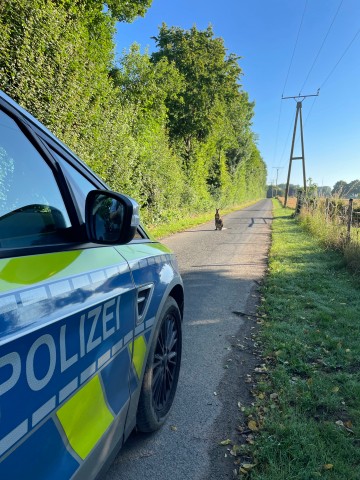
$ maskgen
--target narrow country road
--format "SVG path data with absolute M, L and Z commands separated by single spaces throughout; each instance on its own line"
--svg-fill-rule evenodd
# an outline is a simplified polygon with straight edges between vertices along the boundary
M 214 231 L 214 221 L 164 239 L 164 243 L 176 253 L 184 282 L 186 307 L 183 329 L 183 358 L 177 394 L 169 419 L 161 430 L 151 435 L 133 433 L 105 476 L 103 480 L 219 480 L 232 478 L 233 459 L 225 457 L 226 448 L 218 446 L 218 442 L 234 435 L 238 413 L 237 402 L 251 401 L 244 381 L 258 361 L 246 347 L 250 340 L 250 336 L 256 322 L 234 312 L 254 312 L 258 284 L 265 272 L 270 241 L 271 200 L 263 200 L 243 210 L 234 212 L 223 218 L 225 228 L 221 231 Z

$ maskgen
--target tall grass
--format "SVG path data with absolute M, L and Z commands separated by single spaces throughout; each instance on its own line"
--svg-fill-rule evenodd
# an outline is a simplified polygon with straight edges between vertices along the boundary
M 344 257 L 346 262 L 350 269 L 358 274 L 360 274 L 360 245 L 359 234 L 359 230 L 358 228 L 357 235 L 357 240 L 356 242 L 352 242 L 346 245 L 344 249 Z
M 345 261 L 349 268 L 356 273 L 360 274 L 360 230 L 359 226 L 352 226 L 349 237 L 347 230 L 347 207 L 346 202 L 335 198 L 332 202 L 333 205 L 331 215 L 326 209 L 324 200 L 304 202 L 303 207 L 299 216 L 299 222 L 305 229 L 320 239 L 321 243 L 326 247 L 343 253 Z M 354 207 L 355 212 L 359 208 L 355 202 Z

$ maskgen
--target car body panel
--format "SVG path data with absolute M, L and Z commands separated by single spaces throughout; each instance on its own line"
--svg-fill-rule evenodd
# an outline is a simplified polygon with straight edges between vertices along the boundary
M 137 405 L 149 349 L 162 307 L 167 298 L 176 290 L 181 311 L 183 300 L 182 282 L 174 255 L 164 246 L 148 237 L 144 229 L 140 227 L 141 238 L 124 245 L 103 246 L 84 241 L 83 235 L 69 243 L 9 249 L 0 247 L 0 478 L 39 480 L 52 479 L 93 479 L 121 445 L 135 425 Z M 51 154 L 51 149 L 56 142 L 57 150 L 97 188 L 106 188 L 105 184 L 63 144 L 35 119 L 0 91 L 0 108 L 5 106 L 5 112 L 9 111 L 29 137 L 46 163 L 56 165 L 63 187 L 61 191 L 66 207 L 72 211 L 72 218 L 82 210 L 66 185 L 66 172 Z M 83 231 L 79 215 L 77 231 Z M 46 142 L 51 140 L 52 144 L 47 149 Z
M 135 341 L 139 341 L 142 338 L 147 345 L 151 345 L 155 329 L 146 328 L 148 324 L 152 324 L 156 325 L 160 317 L 161 311 L 166 300 L 171 293 L 173 288 L 183 283 L 179 274 L 176 258 L 166 246 L 158 243 L 148 242 L 140 244 L 142 246 L 125 245 L 117 248 L 128 262 L 132 271 L 134 280 L 136 286 L 141 288 L 141 286 L 156 279 L 157 288 L 155 289 L 148 307 L 147 313 L 144 319 L 138 317 L 135 332 Z M 141 391 L 137 386 L 137 382 L 143 376 L 149 349 L 147 348 L 138 366 L 136 376 L 134 371 L 131 380 L 131 397 L 127 422 L 125 428 L 125 438 L 130 434 L 135 425 L 136 411 Z M 179 305 L 180 310 L 183 305 Z
M 4 269 L 0 272 L 2 283 L 0 326 L 2 331 L 0 365 L 0 387 L 2 416 L 6 421 L 0 421 L 0 476 L 11 471 L 15 478 L 23 478 L 22 459 L 36 447 L 36 462 L 32 456 L 26 466 L 27 478 L 48 479 L 52 468 L 47 461 L 44 472 L 38 459 L 52 458 L 55 471 L 61 462 L 62 478 L 69 478 L 83 467 L 88 471 L 87 457 L 95 456 L 95 448 L 104 436 L 109 439 L 105 447 L 121 443 L 123 432 L 133 428 L 143 372 L 154 327 L 163 304 L 173 285 L 179 285 L 180 279 L 174 258 L 164 246 L 154 243 L 142 244 L 139 252 L 137 246 L 102 247 L 78 252 L 64 252 L 64 260 L 61 253 L 45 254 L 45 259 L 34 259 L 27 266 L 46 263 L 48 267 L 36 275 L 36 279 L 47 279 L 33 284 L 34 274 L 26 269 L 26 262 L 21 265 L 20 258 L 1 260 Z M 145 315 L 137 315 L 137 291 L 145 286 L 151 289 Z M 6 269 L 13 259 L 21 268 L 10 276 Z M 46 453 L 50 444 L 59 457 L 53 458 Z M 99 266 L 102 262 L 104 267 L 89 271 L 88 264 Z M 87 439 L 86 445 L 82 445 L 81 437 Z M 91 398 L 91 402 L 86 403 L 86 398 Z M 91 261 L 91 255 L 98 257 Z
M 41 470 L 42 462 L 29 460 L 26 464 L 28 478 L 36 479 L 53 477 L 61 464 L 64 469 L 62 478 L 70 478 L 83 462 L 117 416 L 125 409 L 130 397 L 128 378 L 131 366 L 135 316 L 136 291 L 128 264 L 112 246 L 78 252 L 46 254 L 27 265 L 25 261 L 17 271 L 16 277 L 7 274 L 6 269 L 12 262 L 3 260 L 3 286 L 9 286 L 14 279 L 18 288 L 4 291 L 0 297 L 1 312 L 0 323 L 1 328 L 0 383 L 1 404 L 0 439 L 0 455 L 5 457 L 0 464 L 0 476 L 6 479 L 6 472 L 12 472 L 15 464 L 19 470 L 24 463 L 19 461 L 28 451 L 31 456 L 32 444 L 36 441 L 36 459 L 45 458 L 52 459 L 53 468 L 46 462 L 46 472 Z M 46 263 L 48 267 L 40 274 L 45 280 L 28 285 L 33 276 L 26 267 L 35 263 Z M 53 443 L 52 448 L 62 459 L 46 454 L 47 449 Z M 18 442 L 23 444 L 12 452 Z M 49 441 L 40 441 L 43 435 Z M 14 263 L 21 263 L 18 256 Z M 20 474 L 12 478 L 23 478 Z M 90 264 L 97 268 L 89 269 Z M 71 471 L 70 477 L 65 476 Z

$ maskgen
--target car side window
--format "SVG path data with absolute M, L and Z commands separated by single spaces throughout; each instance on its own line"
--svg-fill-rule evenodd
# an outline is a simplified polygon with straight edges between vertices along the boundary
M 81 216 L 83 221 L 85 221 L 85 203 L 87 195 L 91 191 L 98 188 L 93 184 L 60 155 L 50 147 L 51 153 L 60 164 L 63 169 L 65 170 L 66 176 L 69 182 L 77 203 L 79 207 Z
M 94 185 L 84 176 L 77 170 L 64 158 L 53 149 L 54 148 L 49 147 L 53 156 L 60 163 L 61 167 L 65 170 L 66 176 L 69 182 L 77 203 L 79 207 L 81 216 L 83 221 L 85 221 L 85 203 L 87 195 L 90 191 L 99 188 Z M 144 239 L 139 229 L 135 234 L 134 239 Z
M 71 227 L 71 223 L 67 211 L 52 170 L 34 146 L 21 130 L 16 122 L 4 112 L 0 110 L 0 248 L 6 248 L 27 247 L 41 245 L 50 245 L 64 241 Z

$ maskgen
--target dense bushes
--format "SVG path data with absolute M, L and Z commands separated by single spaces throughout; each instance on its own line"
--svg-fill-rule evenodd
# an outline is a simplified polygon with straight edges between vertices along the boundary
M 0 27 L 2 34 L 0 49 L 0 87 L 41 121 L 81 157 L 114 189 L 131 195 L 141 203 L 144 221 L 155 223 L 196 211 L 233 204 L 264 195 L 266 171 L 251 130 L 253 107 L 239 85 L 241 71 L 234 55 L 227 56 L 222 39 L 214 38 L 211 28 L 201 32 L 194 28 L 189 31 L 162 26 L 157 37 L 158 51 L 152 55 L 142 54 L 136 45 L 115 64 L 113 36 L 116 20 L 131 20 L 138 14 L 144 14 L 151 0 L 139 0 L 131 2 L 110 1 L 105 9 L 99 0 L 76 1 L 58 0 L 8 0 L 0 5 Z

